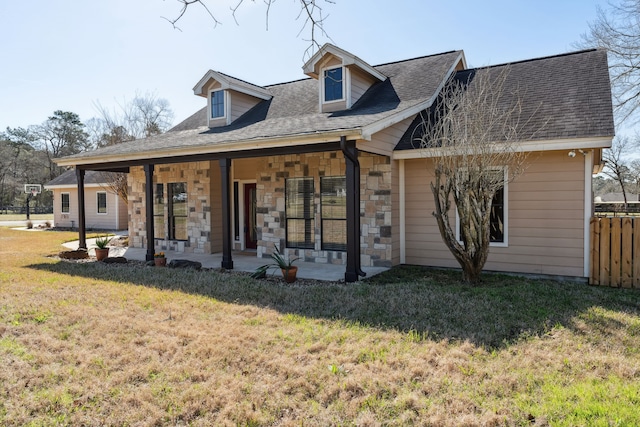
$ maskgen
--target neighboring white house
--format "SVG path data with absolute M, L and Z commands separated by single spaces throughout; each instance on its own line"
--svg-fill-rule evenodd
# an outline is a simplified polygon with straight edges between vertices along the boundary
M 90 229 L 113 230 L 119 230 L 126 229 L 128 220 L 127 203 L 107 186 L 102 172 L 91 171 L 86 174 L 84 183 L 85 191 L 86 228 Z M 75 170 L 70 170 L 45 184 L 44 188 L 53 192 L 54 221 L 55 227 L 67 227 L 74 228 L 78 226 L 78 203 L 77 180 Z

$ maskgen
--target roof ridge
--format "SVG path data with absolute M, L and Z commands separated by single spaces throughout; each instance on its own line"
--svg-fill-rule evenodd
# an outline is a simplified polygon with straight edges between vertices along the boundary
M 389 62 L 376 65 L 372 66 L 374 68 L 411 61 L 423 59 L 458 52 L 462 52 L 462 50 L 452 50 L 449 51 L 433 54 L 426 55 L 394 61 Z M 302 78 L 285 82 L 275 83 L 263 86 L 266 88 L 288 84 L 302 81 L 311 80 L 311 77 Z
M 462 52 L 462 50 L 449 50 L 451 51 L 447 51 L 439 53 L 434 54 L 424 55 L 416 57 L 393 61 L 375 65 L 373 67 L 375 68 L 384 66 L 388 65 L 397 64 L 404 62 L 412 61 L 417 60 L 444 55 L 458 52 Z
M 264 88 L 264 86 L 259 85 L 255 83 L 252 83 L 243 79 L 239 78 L 223 72 L 214 70 L 215 72 L 225 76 L 232 79 L 236 80 L 249 85 L 261 88 Z
M 550 55 L 533 58 L 523 59 L 523 60 L 507 62 L 477 67 L 469 68 L 460 71 L 471 71 L 491 68 L 500 67 L 531 62 L 543 60 L 563 57 L 581 54 L 603 50 L 598 48 L 591 48 L 577 51 L 561 53 L 561 54 Z

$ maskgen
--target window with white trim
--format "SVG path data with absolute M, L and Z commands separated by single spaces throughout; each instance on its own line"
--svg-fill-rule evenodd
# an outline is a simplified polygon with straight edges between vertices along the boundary
M 338 67 L 336 68 L 325 69 L 323 73 L 324 97 L 324 102 L 338 101 L 344 99 L 344 88 L 343 67 Z
M 221 118 L 225 117 L 225 94 L 224 90 L 218 90 L 216 91 L 212 91 L 210 96 L 211 114 L 211 119 Z
M 61 193 L 61 212 L 64 213 L 69 213 L 70 211 L 70 193 Z
M 496 192 L 493 197 L 490 216 L 490 246 L 506 247 L 508 244 L 507 236 L 508 232 L 507 225 L 507 203 L 508 183 L 506 179 L 506 169 L 495 170 L 495 172 L 502 175 L 504 184 Z M 457 210 L 456 211 L 456 237 L 458 241 L 461 241 L 460 220 Z
M 105 192 L 97 192 L 97 213 L 100 214 L 107 214 L 107 193 Z

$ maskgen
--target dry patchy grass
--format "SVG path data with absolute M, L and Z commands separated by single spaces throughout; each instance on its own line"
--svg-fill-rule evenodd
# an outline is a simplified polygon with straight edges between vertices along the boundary
M 365 425 L 640 425 L 640 312 L 638 291 L 595 288 L 577 284 L 527 280 L 505 276 L 488 276 L 483 286 L 471 289 L 458 281 L 456 273 L 405 267 L 357 284 L 325 283 L 293 286 L 251 279 L 246 275 L 209 271 L 198 272 L 93 263 L 70 263 L 47 257 L 60 249 L 59 243 L 75 236 L 71 233 L 49 232 L 26 233 L 0 227 L 0 425 L 171 425 L 290 426 Z

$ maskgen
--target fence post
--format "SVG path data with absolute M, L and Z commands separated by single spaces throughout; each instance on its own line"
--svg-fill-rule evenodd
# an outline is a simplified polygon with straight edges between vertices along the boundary
M 632 285 L 632 277 L 633 273 L 632 264 L 632 246 L 633 236 L 632 219 L 629 217 L 623 217 L 622 221 L 621 240 L 622 238 L 621 253 L 621 278 L 620 285 L 625 288 L 630 288 Z
M 591 257 L 589 283 L 591 285 L 600 285 L 600 278 L 599 274 L 600 270 L 600 218 L 592 217 L 590 223 L 591 244 L 590 259 Z
M 622 229 L 621 224 L 622 218 L 618 217 L 612 219 L 611 229 L 611 237 L 610 250 L 611 254 L 610 263 L 610 271 L 611 277 L 609 285 L 612 287 L 619 287 L 621 280 L 621 235 Z
M 611 237 L 610 227 L 611 218 L 602 218 L 600 226 L 600 268 L 599 277 L 601 286 L 609 286 L 610 280 L 610 235 Z

